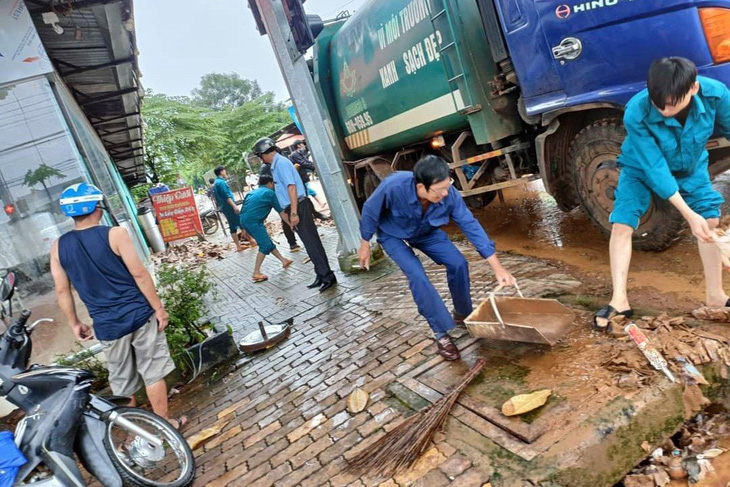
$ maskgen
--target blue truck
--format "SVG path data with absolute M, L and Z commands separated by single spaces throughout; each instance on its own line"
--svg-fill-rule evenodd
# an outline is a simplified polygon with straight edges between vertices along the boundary
M 624 104 L 643 87 L 651 61 L 664 56 L 682 56 L 695 61 L 701 74 L 730 84 L 730 0 L 369 0 L 352 16 L 327 24 L 315 39 L 311 69 L 317 89 L 330 115 L 331 128 L 349 172 L 356 196 L 365 199 L 392 170 L 408 170 L 425 153 L 438 153 L 451 164 L 454 183 L 472 207 L 486 206 L 501 190 L 540 178 L 561 209 L 568 212 L 580 206 L 592 222 L 607 233 L 619 171 L 616 161 L 624 134 L 622 120 Z M 646 250 L 664 250 L 677 238 L 684 224 L 668 202 L 656 198 L 636 233 L 635 247 Z M 730 168 L 730 145 L 723 139 L 714 139 L 709 143 L 712 176 Z

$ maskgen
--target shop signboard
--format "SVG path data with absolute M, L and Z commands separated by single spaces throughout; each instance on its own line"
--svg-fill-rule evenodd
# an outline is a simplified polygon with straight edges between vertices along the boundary
M 23 0 L 0 0 L 0 85 L 43 74 L 52 72 L 53 68 L 39 37 Z M 54 26 L 58 25 L 56 20 Z
M 152 194 L 151 197 L 161 233 L 165 242 L 173 241 L 196 236 L 203 233 L 202 226 L 192 187 L 186 187 L 161 193 Z

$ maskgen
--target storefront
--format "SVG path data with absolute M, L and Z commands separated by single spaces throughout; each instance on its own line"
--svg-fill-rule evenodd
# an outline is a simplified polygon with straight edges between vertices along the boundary
M 127 186 L 145 181 L 142 162 L 141 119 L 139 113 L 140 89 L 137 85 L 134 39 L 131 21 L 131 1 L 111 2 L 94 1 L 66 2 L 61 11 L 41 1 L 28 2 L 28 7 L 20 0 L 0 0 L 0 113 L 0 201 L 4 210 L 0 213 L 0 276 L 8 269 L 17 273 L 19 295 L 23 306 L 33 311 L 35 317 L 53 317 L 57 323 L 39 329 L 35 337 L 33 362 L 47 363 L 72 349 L 74 338 L 57 306 L 49 265 L 49 252 L 52 242 L 73 227 L 73 221 L 62 214 L 58 202 L 63 188 L 84 181 L 97 185 L 105 194 L 111 214 L 106 216 L 106 224 L 118 223 L 130 232 L 141 256 L 147 257 L 148 251 L 136 219 L 136 208 Z M 77 56 L 79 61 L 72 63 L 62 56 Z M 82 317 L 86 314 L 81 304 L 77 303 Z M 124 63 L 114 61 L 122 55 Z

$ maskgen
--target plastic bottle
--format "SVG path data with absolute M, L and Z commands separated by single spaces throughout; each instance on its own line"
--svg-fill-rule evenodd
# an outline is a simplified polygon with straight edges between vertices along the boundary
M 676 449 L 672 451 L 671 456 L 667 465 L 669 477 L 673 479 L 682 479 L 687 477 L 687 473 L 682 464 L 681 450 Z

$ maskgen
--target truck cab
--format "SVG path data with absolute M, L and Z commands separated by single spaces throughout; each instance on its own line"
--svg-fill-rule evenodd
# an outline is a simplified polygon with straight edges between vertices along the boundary
M 478 0 L 483 17 L 487 19 L 496 13 L 510 61 L 514 68 L 521 95 L 520 108 L 526 122 L 539 126 L 541 131 L 535 143 L 540 173 L 547 191 L 554 196 L 562 209 L 569 210 L 580 205 L 592 221 L 607 233 L 611 227 L 608 218 L 613 205 L 613 195 L 618 179 L 616 160 L 623 136 L 622 125 L 622 108 L 632 96 L 644 88 L 649 65 L 658 58 L 668 56 L 686 57 L 697 65 L 700 75 L 717 79 L 730 86 L 730 1 L 666 0 L 492 0 Z M 661 250 L 669 246 L 679 233 L 683 223 L 667 202 L 655 199 L 636 235 L 636 247 L 648 250 Z M 730 160 L 727 140 L 711 141 L 711 172 L 713 176 L 728 169 Z

